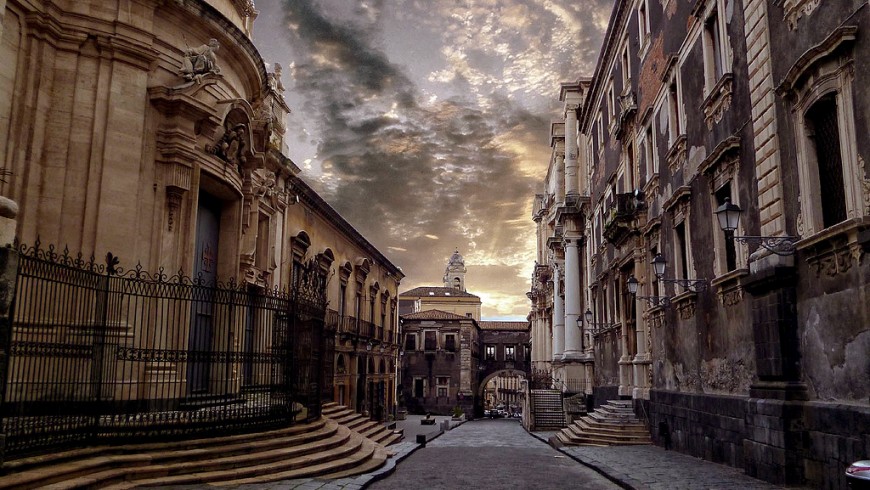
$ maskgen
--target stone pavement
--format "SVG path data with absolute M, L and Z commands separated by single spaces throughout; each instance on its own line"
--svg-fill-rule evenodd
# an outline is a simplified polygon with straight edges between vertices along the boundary
M 432 490 L 468 488 L 517 489 L 537 488 L 546 489 L 581 488 L 592 490 L 616 489 L 620 488 L 589 468 L 576 462 L 531 436 L 516 419 L 473 420 L 453 429 L 427 444 L 426 448 L 417 451 L 397 466 L 393 474 L 379 481 L 373 482 L 369 488 L 373 490 L 405 490 L 409 488 Z
M 674 490 L 717 489 L 764 490 L 782 488 L 747 476 L 739 469 L 707 461 L 674 451 L 668 451 L 659 446 L 645 445 L 641 446 L 611 446 L 607 447 L 587 446 L 566 446 L 558 449 L 563 453 L 603 474 L 624 488 L 640 490 Z M 556 432 L 537 432 L 532 435 L 546 442 Z

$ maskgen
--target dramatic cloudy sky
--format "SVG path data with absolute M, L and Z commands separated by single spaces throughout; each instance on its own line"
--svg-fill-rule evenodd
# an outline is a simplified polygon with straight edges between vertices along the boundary
M 592 73 L 613 0 L 258 0 L 254 39 L 266 62 L 282 64 L 286 99 L 293 112 L 288 122 L 289 157 L 305 170 L 303 176 L 324 198 L 406 274 L 401 291 L 424 285 L 439 285 L 448 258 L 456 248 L 466 257 L 467 289 L 482 298 L 484 319 L 524 319 L 529 312 L 528 291 L 535 250 L 531 205 L 534 193 L 539 191 L 549 158 L 548 123 L 557 116 L 559 83 Z

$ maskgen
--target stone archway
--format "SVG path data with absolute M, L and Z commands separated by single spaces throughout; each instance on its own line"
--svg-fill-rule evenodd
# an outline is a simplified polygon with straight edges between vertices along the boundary
M 475 416 L 480 417 L 484 416 L 484 411 L 488 406 L 488 402 L 494 409 L 501 402 L 506 407 L 506 411 L 522 410 L 522 393 L 521 384 L 528 379 L 526 372 L 522 370 L 505 368 L 483 373 L 479 381 L 475 398 Z M 509 378 L 513 377 L 517 378 L 515 382 L 504 383 L 506 386 L 495 386 L 496 393 L 494 393 L 495 399 L 487 398 L 491 395 L 487 391 L 487 385 L 492 381 L 500 377 Z

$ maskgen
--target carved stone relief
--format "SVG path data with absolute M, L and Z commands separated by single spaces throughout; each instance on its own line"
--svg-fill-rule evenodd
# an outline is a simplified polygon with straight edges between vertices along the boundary
M 204 77 L 211 75 L 219 75 L 221 70 L 216 61 L 216 57 L 215 53 L 219 50 L 220 46 L 219 42 L 215 39 L 210 39 L 208 43 L 194 48 L 187 47 L 184 52 L 180 74 L 185 80 L 200 83 Z
M 783 11 L 783 20 L 787 23 L 790 30 L 795 30 L 801 17 L 807 17 L 813 13 L 820 4 L 822 0 L 780 0 Z

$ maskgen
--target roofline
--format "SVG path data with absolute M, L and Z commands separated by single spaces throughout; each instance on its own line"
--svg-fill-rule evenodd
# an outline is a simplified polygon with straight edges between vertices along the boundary
M 300 200 L 324 216 L 330 219 L 333 224 L 342 232 L 354 240 L 367 253 L 380 263 L 385 265 L 389 272 L 397 276 L 397 282 L 404 278 L 405 274 L 394 264 L 388 259 L 332 207 L 307 184 L 298 174 L 293 177 L 293 186 Z
M 626 9 L 626 5 L 630 4 L 629 0 L 616 0 L 613 7 L 601 49 L 596 67 L 590 80 L 591 82 L 588 91 L 588 95 L 581 114 L 580 124 L 584 133 L 588 132 L 589 124 L 589 118 L 596 98 L 595 96 L 599 91 L 603 82 L 601 74 L 614 56 L 613 41 L 617 33 L 622 29 L 618 28 L 617 21 Z

